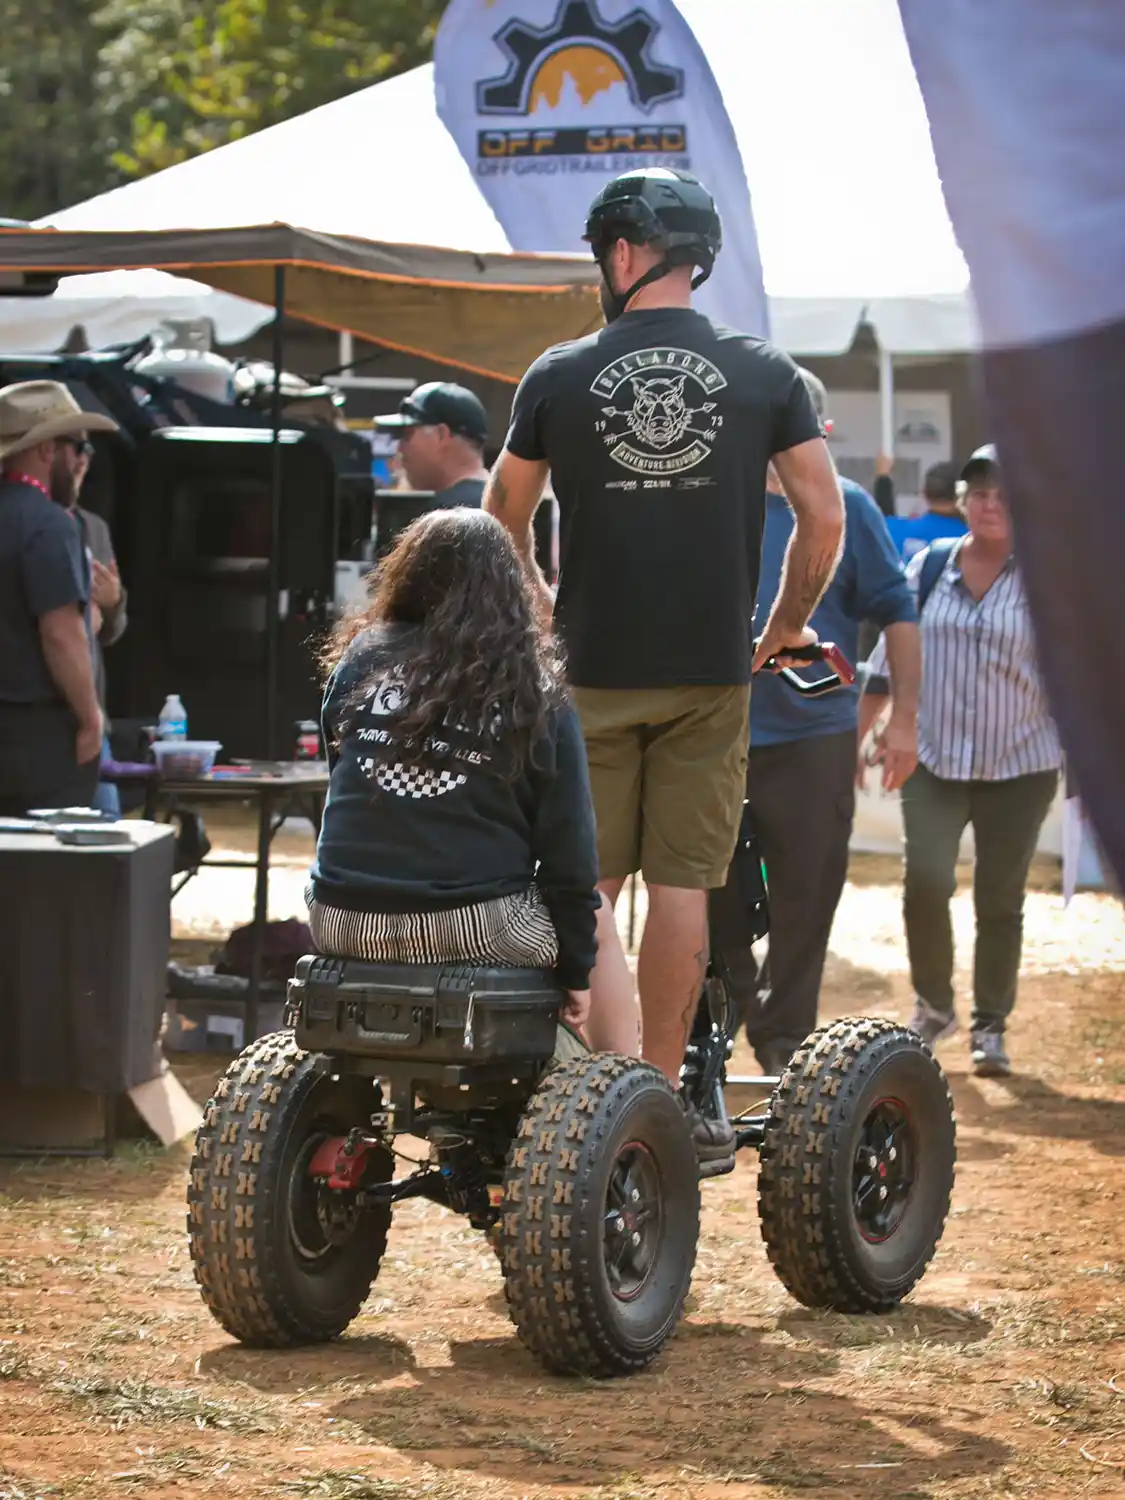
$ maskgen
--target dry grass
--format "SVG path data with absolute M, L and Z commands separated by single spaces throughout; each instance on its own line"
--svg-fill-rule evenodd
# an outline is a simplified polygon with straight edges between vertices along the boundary
M 911 1300 L 886 1318 L 844 1318 L 800 1309 L 772 1276 L 757 1228 L 754 1160 L 708 1189 L 692 1299 L 678 1337 L 649 1373 L 615 1384 L 548 1379 L 521 1350 L 506 1319 L 495 1260 L 480 1236 L 431 1205 L 411 1201 L 397 1209 L 387 1257 L 370 1301 L 348 1335 L 334 1346 L 265 1353 L 238 1348 L 209 1320 L 190 1277 L 182 1224 L 185 1150 L 128 1149 L 113 1162 L 0 1164 L 0 1500 L 275 1496 L 338 1500 L 764 1500 L 811 1496 L 834 1500 L 1064 1500 L 1125 1494 L 1125 945 L 1119 905 L 1084 895 L 1066 913 L 1049 887 L 1029 898 L 1026 972 L 1012 1037 L 1021 1076 L 991 1083 L 968 1078 L 963 1037 L 942 1049 L 959 1108 L 961 1161 L 953 1214 L 933 1269 Z M 908 1001 L 893 864 L 860 861 L 840 909 L 826 983 L 825 1009 L 901 1015 Z M 194 1057 L 180 1069 L 189 1087 L 205 1097 L 217 1060 Z M 963 937 L 969 912 L 962 896 L 956 919 Z

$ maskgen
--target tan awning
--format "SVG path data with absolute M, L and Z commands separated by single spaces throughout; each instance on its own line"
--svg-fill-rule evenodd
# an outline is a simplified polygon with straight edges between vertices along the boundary
M 150 267 L 180 273 L 221 290 L 273 306 L 278 268 L 285 269 L 285 312 L 326 328 L 350 332 L 378 344 L 494 378 L 515 381 L 548 345 L 593 331 L 602 321 L 595 290 L 596 268 L 582 257 L 523 254 L 484 254 L 327 235 L 283 224 L 254 227 L 183 231 L 75 232 L 47 230 L 0 230 L 0 270 L 65 274 Z

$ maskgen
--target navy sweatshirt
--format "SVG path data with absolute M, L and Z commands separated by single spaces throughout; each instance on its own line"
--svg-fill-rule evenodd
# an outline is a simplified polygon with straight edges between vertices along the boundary
M 451 728 L 447 758 L 434 768 L 372 758 L 371 745 L 393 743 L 395 716 L 403 701 L 398 664 L 416 634 L 410 627 L 382 626 L 366 632 L 353 642 L 326 687 L 321 721 L 332 774 L 312 874 L 315 899 L 339 907 L 390 912 L 428 911 L 478 903 L 525 890 L 535 879 L 550 913 L 559 943 L 558 979 L 565 988 L 586 989 L 596 953 L 595 930 L 597 864 L 594 819 L 585 751 L 577 716 L 569 703 L 552 715 L 547 735 L 535 750 L 534 760 L 512 781 L 491 770 L 488 743 Z

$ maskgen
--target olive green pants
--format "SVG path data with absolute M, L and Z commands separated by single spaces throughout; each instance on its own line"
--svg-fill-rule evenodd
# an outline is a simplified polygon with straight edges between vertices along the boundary
M 976 934 L 973 970 L 974 1001 L 971 1028 L 1002 1033 L 1015 1003 L 1022 948 L 1024 898 L 1028 874 L 1043 823 L 1056 793 L 1058 774 L 1053 771 L 1030 774 L 999 782 L 942 780 L 920 765 L 902 791 L 905 842 L 904 918 L 914 992 L 938 1011 L 952 1011 L 954 951 L 950 906 L 956 887 L 956 865 L 960 839 L 967 825 L 973 826 L 976 853 L 973 877 Z

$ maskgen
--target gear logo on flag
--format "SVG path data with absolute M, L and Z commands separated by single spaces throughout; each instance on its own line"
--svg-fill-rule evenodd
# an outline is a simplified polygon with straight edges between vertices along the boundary
M 634 10 L 614 24 L 607 23 L 598 13 L 593 0 L 562 0 L 552 22 L 540 29 L 519 18 L 511 20 L 495 35 L 495 42 L 510 60 L 505 75 L 477 83 L 477 103 L 480 114 L 529 115 L 541 104 L 558 105 L 568 76 L 584 103 L 617 83 L 625 84 L 634 105 L 647 114 L 655 105 L 683 97 L 684 77 L 682 69 L 655 64 L 650 58 L 650 48 L 660 29 L 643 8 Z
M 590 252 L 582 237 L 590 204 L 605 181 L 628 172 L 661 167 L 692 172 L 702 179 L 723 207 L 725 252 L 708 283 L 699 289 L 698 310 L 725 326 L 760 337 L 768 336 L 769 321 L 751 204 L 739 148 L 716 77 L 675 0 L 447 0 L 435 37 L 433 84 L 436 109 L 512 250 Z M 650 435 L 670 432 L 679 419 L 676 390 L 657 385 L 644 394 L 634 418 Z M 695 383 L 689 376 L 681 393 L 686 407 L 699 408 Z M 633 409 L 635 394 L 630 387 L 612 401 L 616 407 Z M 645 483 L 634 471 L 621 470 L 618 484 Z M 645 445 L 645 451 L 667 455 L 670 450 Z M 678 367 L 667 375 L 674 383 L 683 371 Z M 637 372 L 645 380 L 665 372 Z

